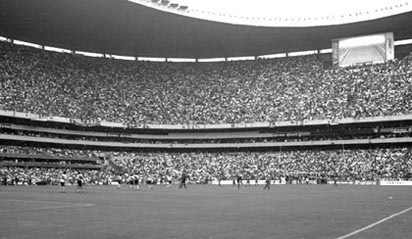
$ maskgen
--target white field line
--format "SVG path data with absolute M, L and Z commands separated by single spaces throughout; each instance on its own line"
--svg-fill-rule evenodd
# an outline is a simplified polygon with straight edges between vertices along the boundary
M 49 201 L 26 200 L 15 199 L 0 199 L 1 201 L 18 202 L 38 203 L 58 204 L 60 205 L 53 206 L 49 206 L 36 208 L 28 209 L 24 209 L 18 210 L 20 209 L 10 210 L 0 210 L 0 212 L 5 212 L 24 211 L 36 211 L 45 210 L 58 209 L 71 208 L 75 208 L 90 207 L 95 205 L 93 204 L 71 203 L 69 202 Z
M 395 213 L 374 223 L 368 225 L 364 227 L 347 234 L 336 238 L 334 239 L 345 239 L 360 233 L 364 231 L 382 223 L 391 219 L 407 212 L 411 210 L 412 210 L 412 207 L 410 207 L 397 213 Z

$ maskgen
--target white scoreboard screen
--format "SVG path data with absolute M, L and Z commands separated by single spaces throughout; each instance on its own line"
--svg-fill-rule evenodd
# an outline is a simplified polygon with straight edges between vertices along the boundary
M 347 66 L 360 64 L 381 63 L 394 59 L 394 47 L 393 32 L 388 32 L 390 33 L 385 33 L 370 35 L 347 38 L 343 38 L 337 39 L 332 40 L 332 59 L 333 65 L 338 65 L 343 67 Z

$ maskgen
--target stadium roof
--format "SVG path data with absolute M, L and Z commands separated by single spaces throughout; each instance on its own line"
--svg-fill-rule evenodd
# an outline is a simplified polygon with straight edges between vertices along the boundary
M 372 20 L 353 23 L 327 26 L 305 27 L 270 27 L 238 25 L 198 19 L 163 11 L 124 0 L 0 0 L 0 36 L 50 46 L 74 50 L 129 56 L 156 57 L 203 58 L 239 56 L 251 56 L 317 49 L 331 48 L 331 39 L 338 38 L 384 32 L 394 32 L 395 41 L 412 37 L 412 12 L 408 12 Z
M 333 25 L 351 23 L 377 19 L 412 11 L 412 4 L 407 0 L 299 0 L 276 1 L 270 0 L 128 0 L 130 1 L 163 11 L 200 19 L 242 25 L 280 27 L 300 27 Z

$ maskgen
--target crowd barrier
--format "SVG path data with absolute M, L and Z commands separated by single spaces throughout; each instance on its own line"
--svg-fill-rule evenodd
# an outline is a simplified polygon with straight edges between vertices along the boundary
M 384 180 L 380 181 L 380 185 L 383 186 L 412 186 L 412 181 L 385 181 L 387 180 L 383 181 Z

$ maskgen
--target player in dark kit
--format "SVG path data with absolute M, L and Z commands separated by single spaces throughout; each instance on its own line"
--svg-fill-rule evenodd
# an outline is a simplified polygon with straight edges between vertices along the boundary
M 138 192 L 140 189 L 139 183 L 140 179 L 139 181 L 139 177 L 136 173 L 133 177 L 132 182 L 133 180 L 134 190 L 135 188 Z
M 247 176 L 246 181 L 246 186 L 249 186 L 250 188 L 250 176 Z
M 180 181 L 180 183 L 179 188 L 183 188 L 181 187 L 187 188 L 186 183 L 187 178 L 188 180 L 188 176 L 184 170 L 182 173 L 182 175 Z
M 239 190 L 241 183 L 242 185 L 242 176 L 239 172 L 236 177 L 237 182 L 237 186 Z
M 218 185 L 221 186 L 221 179 L 222 181 L 224 177 L 224 173 L 221 171 L 219 174 L 217 180 L 218 178 Z
M 333 176 L 334 186 L 337 186 L 337 178 L 338 178 L 336 174 Z
M 83 192 L 83 179 L 84 181 L 83 176 L 81 173 L 78 173 L 76 179 L 77 177 L 77 192 Z

